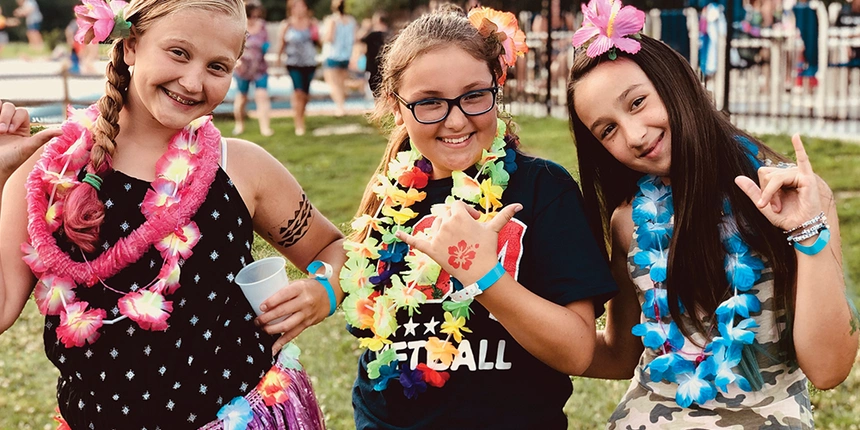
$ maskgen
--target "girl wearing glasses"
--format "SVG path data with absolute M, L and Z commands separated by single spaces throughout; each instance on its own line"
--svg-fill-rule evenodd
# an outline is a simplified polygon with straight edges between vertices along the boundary
M 394 127 L 377 172 L 368 185 L 355 223 L 356 232 L 346 246 L 349 259 L 341 275 L 341 286 L 348 295 L 343 306 L 351 331 L 367 349 L 361 356 L 353 394 L 356 428 L 568 428 L 563 408 L 573 389 L 568 374 L 580 374 L 590 363 L 595 340 L 594 317 L 617 288 L 586 225 L 577 184 L 558 164 L 521 154 L 513 124 L 500 118 L 496 103 L 507 69 L 526 46 L 512 14 L 473 8 L 468 17 L 458 8 L 447 6 L 410 23 L 387 48 L 382 59 L 382 79 L 374 117 L 381 122 L 393 116 Z

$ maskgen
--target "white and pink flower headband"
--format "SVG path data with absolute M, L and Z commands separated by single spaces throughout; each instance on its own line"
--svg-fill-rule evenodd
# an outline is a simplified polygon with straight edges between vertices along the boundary
M 525 33 L 519 29 L 517 20 L 513 13 L 498 11 L 488 7 L 472 8 L 468 14 L 469 21 L 479 32 L 483 37 L 493 40 L 501 45 L 503 49 L 500 59 L 502 73 L 497 82 L 499 86 L 505 85 L 507 69 L 514 66 L 518 57 L 522 57 L 528 50 L 525 39 Z
M 593 59 L 608 51 L 608 57 L 611 61 L 617 58 L 616 48 L 630 54 L 635 54 L 640 50 L 639 33 L 643 28 L 645 20 L 645 13 L 632 6 L 622 6 L 621 0 L 591 0 L 587 5 L 583 4 L 582 9 L 584 20 L 582 27 L 577 30 L 572 39 L 573 46 L 577 48 L 587 46 L 586 54 Z
M 131 23 L 125 20 L 128 3 L 120 0 L 83 0 L 83 4 L 74 7 L 78 28 L 74 38 L 77 42 L 85 44 L 98 43 L 111 39 L 123 39 L 130 35 Z

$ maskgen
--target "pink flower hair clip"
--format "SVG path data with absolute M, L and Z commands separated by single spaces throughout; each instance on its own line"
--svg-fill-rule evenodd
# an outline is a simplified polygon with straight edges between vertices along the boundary
M 573 47 L 587 46 L 586 54 L 593 59 L 608 51 L 608 58 L 614 61 L 617 57 L 616 48 L 631 54 L 637 53 L 640 49 L 639 34 L 645 23 L 645 13 L 632 6 L 622 6 L 621 0 L 592 0 L 586 5 L 582 5 L 584 20 L 582 27 L 576 31 L 572 39 Z
M 77 42 L 85 44 L 98 43 L 111 39 L 124 39 L 130 35 L 131 23 L 125 20 L 128 3 L 121 0 L 83 0 L 83 4 L 74 7 L 78 28 L 74 38 Z
M 507 68 L 515 65 L 517 58 L 523 56 L 528 50 L 525 39 L 525 33 L 519 29 L 517 20 L 513 13 L 498 11 L 488 7 L 472 8 L 468 14 L 469 21 L 479 32 L 484 37 L 493 39 L 502 46 L 503 52 L 500 56 L 500 61 L 502 68 L 502 74 L 498 80 L 498 85 L 504 85 L 506 78 Z

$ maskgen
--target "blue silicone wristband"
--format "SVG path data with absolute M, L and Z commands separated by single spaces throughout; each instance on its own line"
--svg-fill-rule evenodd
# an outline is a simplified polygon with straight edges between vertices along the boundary
M 800 244 L 796 242 L 793 245 L 797 251 L 810 256 L 818 254 L 829 242 L 831 235 L 829 229 L 825 228 L 820 231 L 818 236 L 816 240 L 812 245 L 806 246 Z
M 486 274 L 477 281 L 475 283 L 482 292 L 486 290 L 497 282 L 505 273 L 505 269 L 503 265 L 499 262 Z
M 334 314 L 337 306 L 336 297 L 332 286 L 329 280 L 332 274 L 332 269 L 330 265 L 317 259 L 311 263 L 307 268 L 308 273 L 314 276 L 314 278 L 323 285 L 326 290 L 329 300 L 330 309 L 329 316 Z M 323 274 L 317 274 L 316 271 L 325 266 L 325 270 Z

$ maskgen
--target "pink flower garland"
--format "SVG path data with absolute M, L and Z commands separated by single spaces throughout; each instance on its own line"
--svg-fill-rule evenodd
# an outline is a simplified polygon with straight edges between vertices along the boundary
M 79 183 L 77 178 L 81 169 L 86 165 L 92 145 L 91 127 L 99 112 L 92 106 L 85 111 L 73 111 L 71 119 L 63 125 L 64 133 L 48 144 L 27 181 L 28 228 L 30 243 L 22 244 L 23 258 L 36 276 L 40 277 L 35 296 L 40 310 L 47 315 L 61 315 L 61 325 L 56 332 L 67 347 L 78 346 L 96 341 L 105 313 L 102 309 L 86 310 L 86 302 L 76 302 L 74 291 L 75 283 L 90 286 L 109 278 L 140 258 L 154 244 L 166 260 L 155 281 L 143 290 L 126 294 L 118 301 L 121 313 L 135 321 L 144 329 L 166 330 L 172 303 L 164 300 L 163 294 L 172 294 L 179 286 L 179 259 L 191 257 L 191 249 L 200 239 L 199 229 L 191 219 L 205 199 L 217 171 L 220 152 L 220 133 L 208 117 L 198 119 L 171 138 L 168 150 L 156 164 L 156 180 L 144 199 L 141 209 L 147 219 L 143 224 L 92 261 L 76 262 L 58 247 L 53 234 L 60 226 L 62 203 L 67 191 Z

